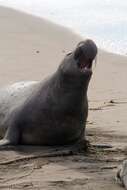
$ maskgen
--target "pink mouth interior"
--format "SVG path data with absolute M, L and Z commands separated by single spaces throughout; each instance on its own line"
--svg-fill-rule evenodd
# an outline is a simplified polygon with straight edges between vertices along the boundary
M 82 63 L 80 66 L 80 68 L 84 70 L 85 69 L 92 69 L 92 61 L 90 61 L 90 62 L 86 64 L 87 63 Z

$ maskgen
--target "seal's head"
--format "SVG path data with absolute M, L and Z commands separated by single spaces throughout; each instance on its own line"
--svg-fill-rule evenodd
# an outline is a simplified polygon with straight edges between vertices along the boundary
M 88 39 L 87 40 L 80 42 L 77 46 L 75 51 L 74 52 L 74 59 L 76 60 L 78 68 L 79 68 L 81 72 L 92 71 L 92 65 L 93 61 L 95 58 L 97 54 L 97 47 L 96 45 L 92 40 Z
M 65 77 L 63 78 L 67 77 L 71 81 L 75 82 L 75 80 L 77 84 L 81 82 L 79 81 L 83 81 L 84 83 L 89 81 L 91 77 L 92 73 L 92 66 L 93 62 L 96 58 L 97 52 L 97 47 L 95 43 L 92 40 L 88 39 L 84 41 L 81 41 L 77 46 L 74 51 L 68 54 L 67 55 L 63 61 L 60 67 Z

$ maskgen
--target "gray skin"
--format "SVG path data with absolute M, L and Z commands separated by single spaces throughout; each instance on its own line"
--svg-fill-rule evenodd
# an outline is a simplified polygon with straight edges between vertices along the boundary
M 85 139 L 85 125 L 88 113 L 88 109 L 87 92 L 88 86 L 92 73 L 92 61 L 96 58 L 97 52 L 97 48 L 94 42 L 88 39 L 79 43 L 73 52 L 67 54 L 63 60 L 55 73 L 46 80 L 41 82 L 23 82 L 17 83 L 7 87 L 0 90 L 0 134 L 3 139 L 0 142 L 0 148 L 5 147 L 9 145 L 53 145 L 68 145 Z
M 126 190 L 127 188 L 127 160 L 124 160 L 122 164 L 118 170 L 117 174 L 117 178 L 118 182 L 119 182 L 123 185 L 121 186 L 124 186 Z

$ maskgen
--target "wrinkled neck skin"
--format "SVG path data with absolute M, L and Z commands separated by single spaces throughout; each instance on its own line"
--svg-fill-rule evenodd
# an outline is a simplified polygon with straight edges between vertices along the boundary
M 68 55 L 67 55 L 63 61 L 62 62 L 58 69 L 59 81 L 60 86 L 65 89 L 69 94 L 69 91 L 74 93 L 74 91 L 80 91 L 85 94 L 86 96 L 89 83 L 91 76 L 92 72 L 91 74 L 86 73 L 82 73 L 78 67 L 75 59 L 73 53 L 72 53 Z
M 54 74 L 52 82 L 53 87 L 53 91 L 56 91 L 55 95 L 58 94 L 58 99 L 64 100 L 70 103 L 68 104 L 72 104 L 76 105 L 76 101 L 78 106 L 81 106 L 84 100 L 86 100 L 87 94 L 88 85 L 91 77 L 91 74 L 86 73 L 86 74 L 79 71 L 81 70 L 79 70 L 75 60 L 74 59 L 73 53 L 68 55 L 65 58 L 62 62 L 55 74 Z

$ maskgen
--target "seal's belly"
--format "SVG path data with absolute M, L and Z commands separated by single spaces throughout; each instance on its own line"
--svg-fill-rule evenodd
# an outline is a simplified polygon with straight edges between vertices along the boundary
M 33 88 L 37 83 L 36 81 L 29 81 L 27 82 L 18 82 L 6 87 L 0 89 L 0 137 L 4 137 L 3 136 L 8 126 L 5 124 L 9 115 L 17 108 L 21 106 L 30 95 L 32 94 Z
M 75 120 L 73 117 L 73 120 L 66 122 L 68 121 L 62 121 L 64 122 L 58 121 L 57 125 L 55 125 L 55 122 L 51 124 L 52 123 L 48 123 L 47 125 L 38 126 L 34 127 L 25 127 L 25 129 L 22 133 L 22 137 L 21 142 L 23 144 L 27 144 L 46 145 L 59 145 L 70 144 L 77 141 L 77 140 L 81 139 L 82 135 L 84 134 L 83 129 L 84 131 L 84 126 L 81 126 L 78 120 Z

